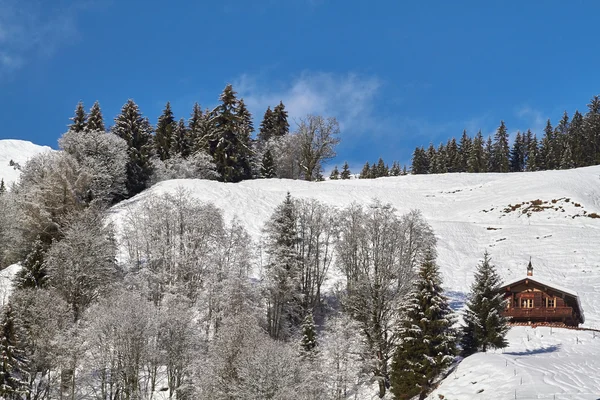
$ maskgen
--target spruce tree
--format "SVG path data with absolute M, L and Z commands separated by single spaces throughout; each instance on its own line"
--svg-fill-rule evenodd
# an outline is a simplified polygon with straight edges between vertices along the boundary
M 493 172 L 494 168 L 494 148 L 491 136 L 488 136 L 487 142 L 485 144 L 483 155 L 482 164 L 482 168 L 481 172 Z
M 539 170 L 539 163 L 538 165 L 539 155 L 538 142 L 537 138 L 535 134 L 531 135 L 531 131 L 528 131 L 527 137 L 528 137 L 527 155 L 526 160 L 526 171 L 535 171 Z
M 115 119 L 115 124 L 111 129 L 112 132 L 126 141 L 128 145 L 128 151 L 129 159 L 126 166 L 126 174 L 127 176 L 126 185 L 129 197 L 136 195 L 148 187 L 150 177 L 152 170 L 150 159 L 152 152 L 152 127 L 147 119 L 143 117 L 136 103 L 132 100 L 129 100 L 122 108 L 121 113 Z
M 360 174 L 359 175 L 359 179 L 367 179 L 371 178 L 371 168 L 369 162 L 367 161 L 363 167 L 363 168 Z
M 423 147 L 417 147 L 413 153 L 411 170 L 413 174 L 425 174 L 429 173 L 430 167 L 430 160 L 427 155 Z
M 446 168 L 448 172 L 461 172 L 461 157 L 459 151 L 458 145 L 455 138 L 451 138 L 447 143 L 446 148 L 446 156 L 447 168 Z
M 571 149 L 568 145 L 564 149 L 561 159 L 560 165 L 560 169 L 570 169 L 575 167 L 575 164 L 573 160 Z
M 0 181 L 0 195 L 4 194 L 6 192 L 6 188 L 3 178 L 1 178 Z
M 472 173 L 487 172 L 487 168 L 485 166 L 485 161 L 484 140 L 481 131 L 479 131 L 473 140 L 469 152 L 469 156 L 467 164 L 467 171 Z
M 176 125 L 173 134 L 171 148 L 171 155 L 177 154 L 186 159 L 192 152 L 192 146 L 193 144 L 191 136 L 190 131 L 185 125 L 185 121 L 182 117 Z
M 458 149 L 460 160 L 460 172 L 467 172 L 469 169 L 469 159 L 471 154 L 472 140 L 467 134 L 466 130 L 464 129 L 460 140 Z
M 28 361 L 25 356 L 23 335 L 11 306 L 9 302 L 2 310 L 2 316 L 0 319 L 0 398 L 10 400 L 19 400 L 27 397 L 29 390 L 28 379 L 29 381 Z
M 74 116 L 69 119 L 73 122 L 69 126 L 69 131 L 78 133 L 86 130 L 87 122 L 87 116 L 84 107 L 83 102 L 80 101 L 77 105 Z
M 316 355 L 317 341 L 317 334 L 314 321 L 312 312 L 308 312 L 304 319 L 302 323 L 302 338 L 300 343 L 302 350 L 302 356 L 305 357 L 312 358 Z
M 518 131 L 511 150 L 510 157 L 510 172 L 519 172 L 523 171 L 525 164 L 525 145 L 522 134 Z
M 280 101 L 279 105 L 275 106 L 273 110 L 272 117 L 273 121 L 272 126 L 273 124 L 273 135 L 277 137 L 281 137 L 286 136 L 289 132 L 288 114 L 283 103 Z
M 434 162 L 436 158 L 436 150 L 433 144 L 434 143 L 430 143 L 428 148 L 426 152 L 426 158 L 428 161 L 428 172 L 426 173 L 433 173 L 434 166 Z
M 389 169 L 381 157 L 380 157 L 375 168 L 374 174 L 373 176 L 374 178 L 383 177 L 389 176 Z
M 579 167 L 583 166 L 585 162 L 587 150 L 584 127 L 584 120 L 582 114 L 577 111 L 574 114 L 569 127 L 569 142 L 575 167 Z
M 264 154 L 262 159 L 261 166 L 261 178 L 272 178 L 276 177 L 275 165 L 274 163 L 273 156 L 270 149 L 267 149 Z
M 245 179 L 249 179 L 252 175 L 251 166 L 251 153 L 250 134 L 252 127 L 248 124 L 249 118 L 249 112 L 243 107 L 240 114 L 240 103 L 237 99 L 236 94 L 231 85 L 227 85 L 220 97 L 221 104 L 214 109 L 211 114 L 211 130 L 208 145 L 209 151 L 214 161 L 221 180 L 225 182 L 238 182 Z
M 337 165 L 335 165 L 330 175 L 330 180 L 338 180 L 340 176 L 340 174 Z
M 404 176 L 408 174 L 407 167 L 408 166 L 404 165 L 403 166 L 401 174 L 402 175 Z
M 452 362 L 456 354 L 456 333 L 452 327 L 455 320 L 449 304 L 449 300 L 443 293 L 441 276 L 432 253 L 428 253 L 425 260 L 421 266 L 414 287 L 407 300 L 404 317 L 400 324 L 399 335 L 399 344 L 393 357 L 391 379 L 392 391 L 397 399 L 410 399 L 418 395 L 420 399 L 424 399 L 432 387 L 433 382 Z
M 560 160 L 557 158 L 561 155 L 555 153 L 555 138 L 554 131 L 549 118 L 545 127 L 540 150 L 539 168 L 542 170 L 550 170 L 557 169 Z
M 340 178 L 344 180 L 346 179 L 350 179 L 351 177 L 351 172 L 349 168 L 349 166 L 347 162 L 344 162 L 344 163 L 341 174 L 340 173 Z
M 431 173 L 435 174 L 448 173 L 447 165 L 448 165 L 446 148 L 441 142 L 434 156 L 431 169 Z
M 393 161 L 392 167 L 390 170 L 389 175 L 392 176 L 398 176 L 402 174 L 399 164 L 397 161 Z
M 192 154 L 201 149 L 206 151 L 207 149 L 202 143 L 201 139 L 204 133 L 203 130 L 206 121 L 202 109 L 198 103 L 194 103 L 192 112 L 188 121 L 188 128 L 189 132 L 190 140 L 192 144 Z
M 509 160 L 510 156 L 508 137 L 508 133 L 504 121 L 502 121 L 496 132 L 494 138 L 492 157 L 492 168 L 491 172 L 509 172 L 510 168 Z
M 594 96 L 588 105 L 588 111 L 585 116 L 584 121 L 584 134 L 586 143 L 588 150 L 586 153 L 585 165 L 593 165 L 600 164 L 600 96 Z
M 173 113 L 171 109 L 170 102 L 167 102 L 162 114 L 159 117 L 155 132 L 154 143 L 156 154 L 163 161 L 169 159 L 171 156 L 171 148 L 173 141 L 173 135 L 176 125 Z
M 87 120 L 87 127 L 86 127 L 88 131 L 96 131 L 105 132 L 106 130 L 103 117 L 100 106 L 98 101 L 96 101 L 91 108 Z
M 49 245 L 43 243 L 39 236 L 38 236 L 32 245 L 32 248 L 23 262 L 21 270 L 17 274 L 15 281 L 16 287 L 23 289 L 24 288 L 45 288 L 47 285 L 47 274 L 44 262 L 44 257 Z
M 463 337 L 461 343 L 464 355 L 470 355 L 477 351 L 486 351 L 490 348 L 503 348 L 507 346 L 507 342 L 505 338 L 509 328 L 507 318 L 502 315 L 506 307 L 506 302 L 503 298 L 504 294 L 498 290 L 501 280 L 494 266 L 490 264 L 490 257 L 486 250 L 483 261 L 478 266 L 475 275 L 475 280 L 471 287 L 470 293 L 468 297 L 467 308 L 464 317 L 466 325 L 463 329 Z
M 263 144 L 267 143 L 274 135 L 274 129 L 275 131 L 274 123 L 273 112 L 269 106 L 265 112 L 263 119 L 259 128 L 259 132 L 257 136 L 258 141 Z

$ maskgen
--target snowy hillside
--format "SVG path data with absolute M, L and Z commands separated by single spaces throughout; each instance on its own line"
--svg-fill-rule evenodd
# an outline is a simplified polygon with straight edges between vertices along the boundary
M 460 308 L 471 283 L 474 270 L 485 249 L 489 251 L 502 277 L 507 281 L 524 276 L 527 263 L 531 257 L 536 277 L 578 291 L 586 317 L 585 327 L 600 327 L 600 218 L 592 218 L 600 214 L 600 166 L 572 170 L 509 174 L 457 174 L 408 176 L 363 180 L 341 180 L 316 183 L 284 180 L 254 180 L 236 184 L 197 180 L 176 180 L 163 182 L 113 209 L 113 217 L 117 222 L 127 207 L 134 207 L 139 200 L 184 187 L 195 197 L 215 204 L 225 211 L 227 218 L 236 215 L 254 238 L 259 238 L 263 224 L 289 191 L 294 198 L 314 198 L 338 208 L 354 202 L 366 204 L 376 198 L 390 203 L 402 213 L 419 208 L 433 227 L 438 238 L 438 257 L 447 290 L 456 308 Z M 591 376 L 600 372 L 600 336 L 594 338 L 592 333 L 554 329 L 553 336 L 543 329 L 514 328 L 509 334 L 510 348 L 503 354 L 479 354 L 469 358 L 443 383 L 438 392 L 448 398 L 514 398 L 515 388 L 522 394 L 520 398 L 535 398 L 534 393 L 569 394 L 567 398 L 600 398 L 600 380 Z M 509 365 L 495 373 L 493 368 L 502 364 Z
M 8 188 L 12 182 L 16 181 L 20 173 L 18 169 L 13 166 L 9 165 L 11 160 L 23 167 L 31 157 L 42 152 L 51 150 L 51 148 L 47 146 L 40 146 L 28 141 L 9 139 L 0 139 L 0 178 L 4 180 L 4 181 Z

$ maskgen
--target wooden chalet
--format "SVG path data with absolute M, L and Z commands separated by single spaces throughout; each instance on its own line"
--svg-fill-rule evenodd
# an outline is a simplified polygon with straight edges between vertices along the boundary
M 571 290 L 560 287 L 552 283 L 548 283 L 533 277 L 533 268 L 530 261 L 527 270 L 527 277 L 506 284 L 499 289 L 507 301 L 507 307 L 503 315 L 510 317 L 510 323 L 546 324 L 551 325 L 563 325 L 576 327 L 584 321 L 584 314 L 577 293 Z

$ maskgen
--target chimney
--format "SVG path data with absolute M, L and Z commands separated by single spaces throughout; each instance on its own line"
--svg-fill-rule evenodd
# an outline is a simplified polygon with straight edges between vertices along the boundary
M 533 276 L 533 269 L 531 261 L 531 256 L 530 259 L 527 269 L 527 276 Z

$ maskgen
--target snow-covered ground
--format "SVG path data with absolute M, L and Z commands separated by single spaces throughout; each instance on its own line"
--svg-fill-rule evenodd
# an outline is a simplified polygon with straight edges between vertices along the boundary
M 9 187 L 11 183 L 16 181 L 21 173 L 19 169 L 9 165 L 11 160 L 23 167 L 30 158 L 42 152 L 51 150 L 51 148 L 47 146 L 40 146 L 28 141 L 9 139 L 2 139 L 0 142 L 0 178 L 4 180 L 6 186 Z
M 214 204 L 223 209 L 227 218 L 237 216 L 253 237 L 258 239 L 264 223 L 289 190 L 293 197 L 314 198 L 336 207 L 343 207 L 353 202 L 367 204 L 375 198 L 393 204 L 401 214 L 412 209 L 420 209 L 434 229 L 438 240 L 438 257 L 447 290 L 456 309 L 462 307 L 465 296 L 473 279 L 473 272 L 484 251 L 488 250 L 502 277 L 507 281 L 524 276 L 531 256 L 535 276 L 578 292 L 586 317 L 585 326 L 600 328 L 600 218 L 589 218 L 590 213 L 600 213 L 600 166 L 572 170 L 509 174 L 456 174 L 408 176 L 363 180 L 329 181 L 316 183 L 275 179 L 248 181 L 236 184 L 199 180 L 175 180 L 163 182 L 113 209 L 113 216 L 117 221 L 127 208 L 146 198 L 168 192 L 173 193 L 181 187 L 189 191 L 191 196 Z M 513 328 L 509 335 L 510 347 L 502 353 L 477 354 L 463 361 L 455 372 L 444 381 L 435 395 L 442 394 L 448 398 L 513 399 L 516 391 L 518 399 L 533 398 L 582 399 L 600 398 L 600 335 L 595 338 L 591 332 L 572 331 L 555 329 L 551 336 L 548 329 Z

